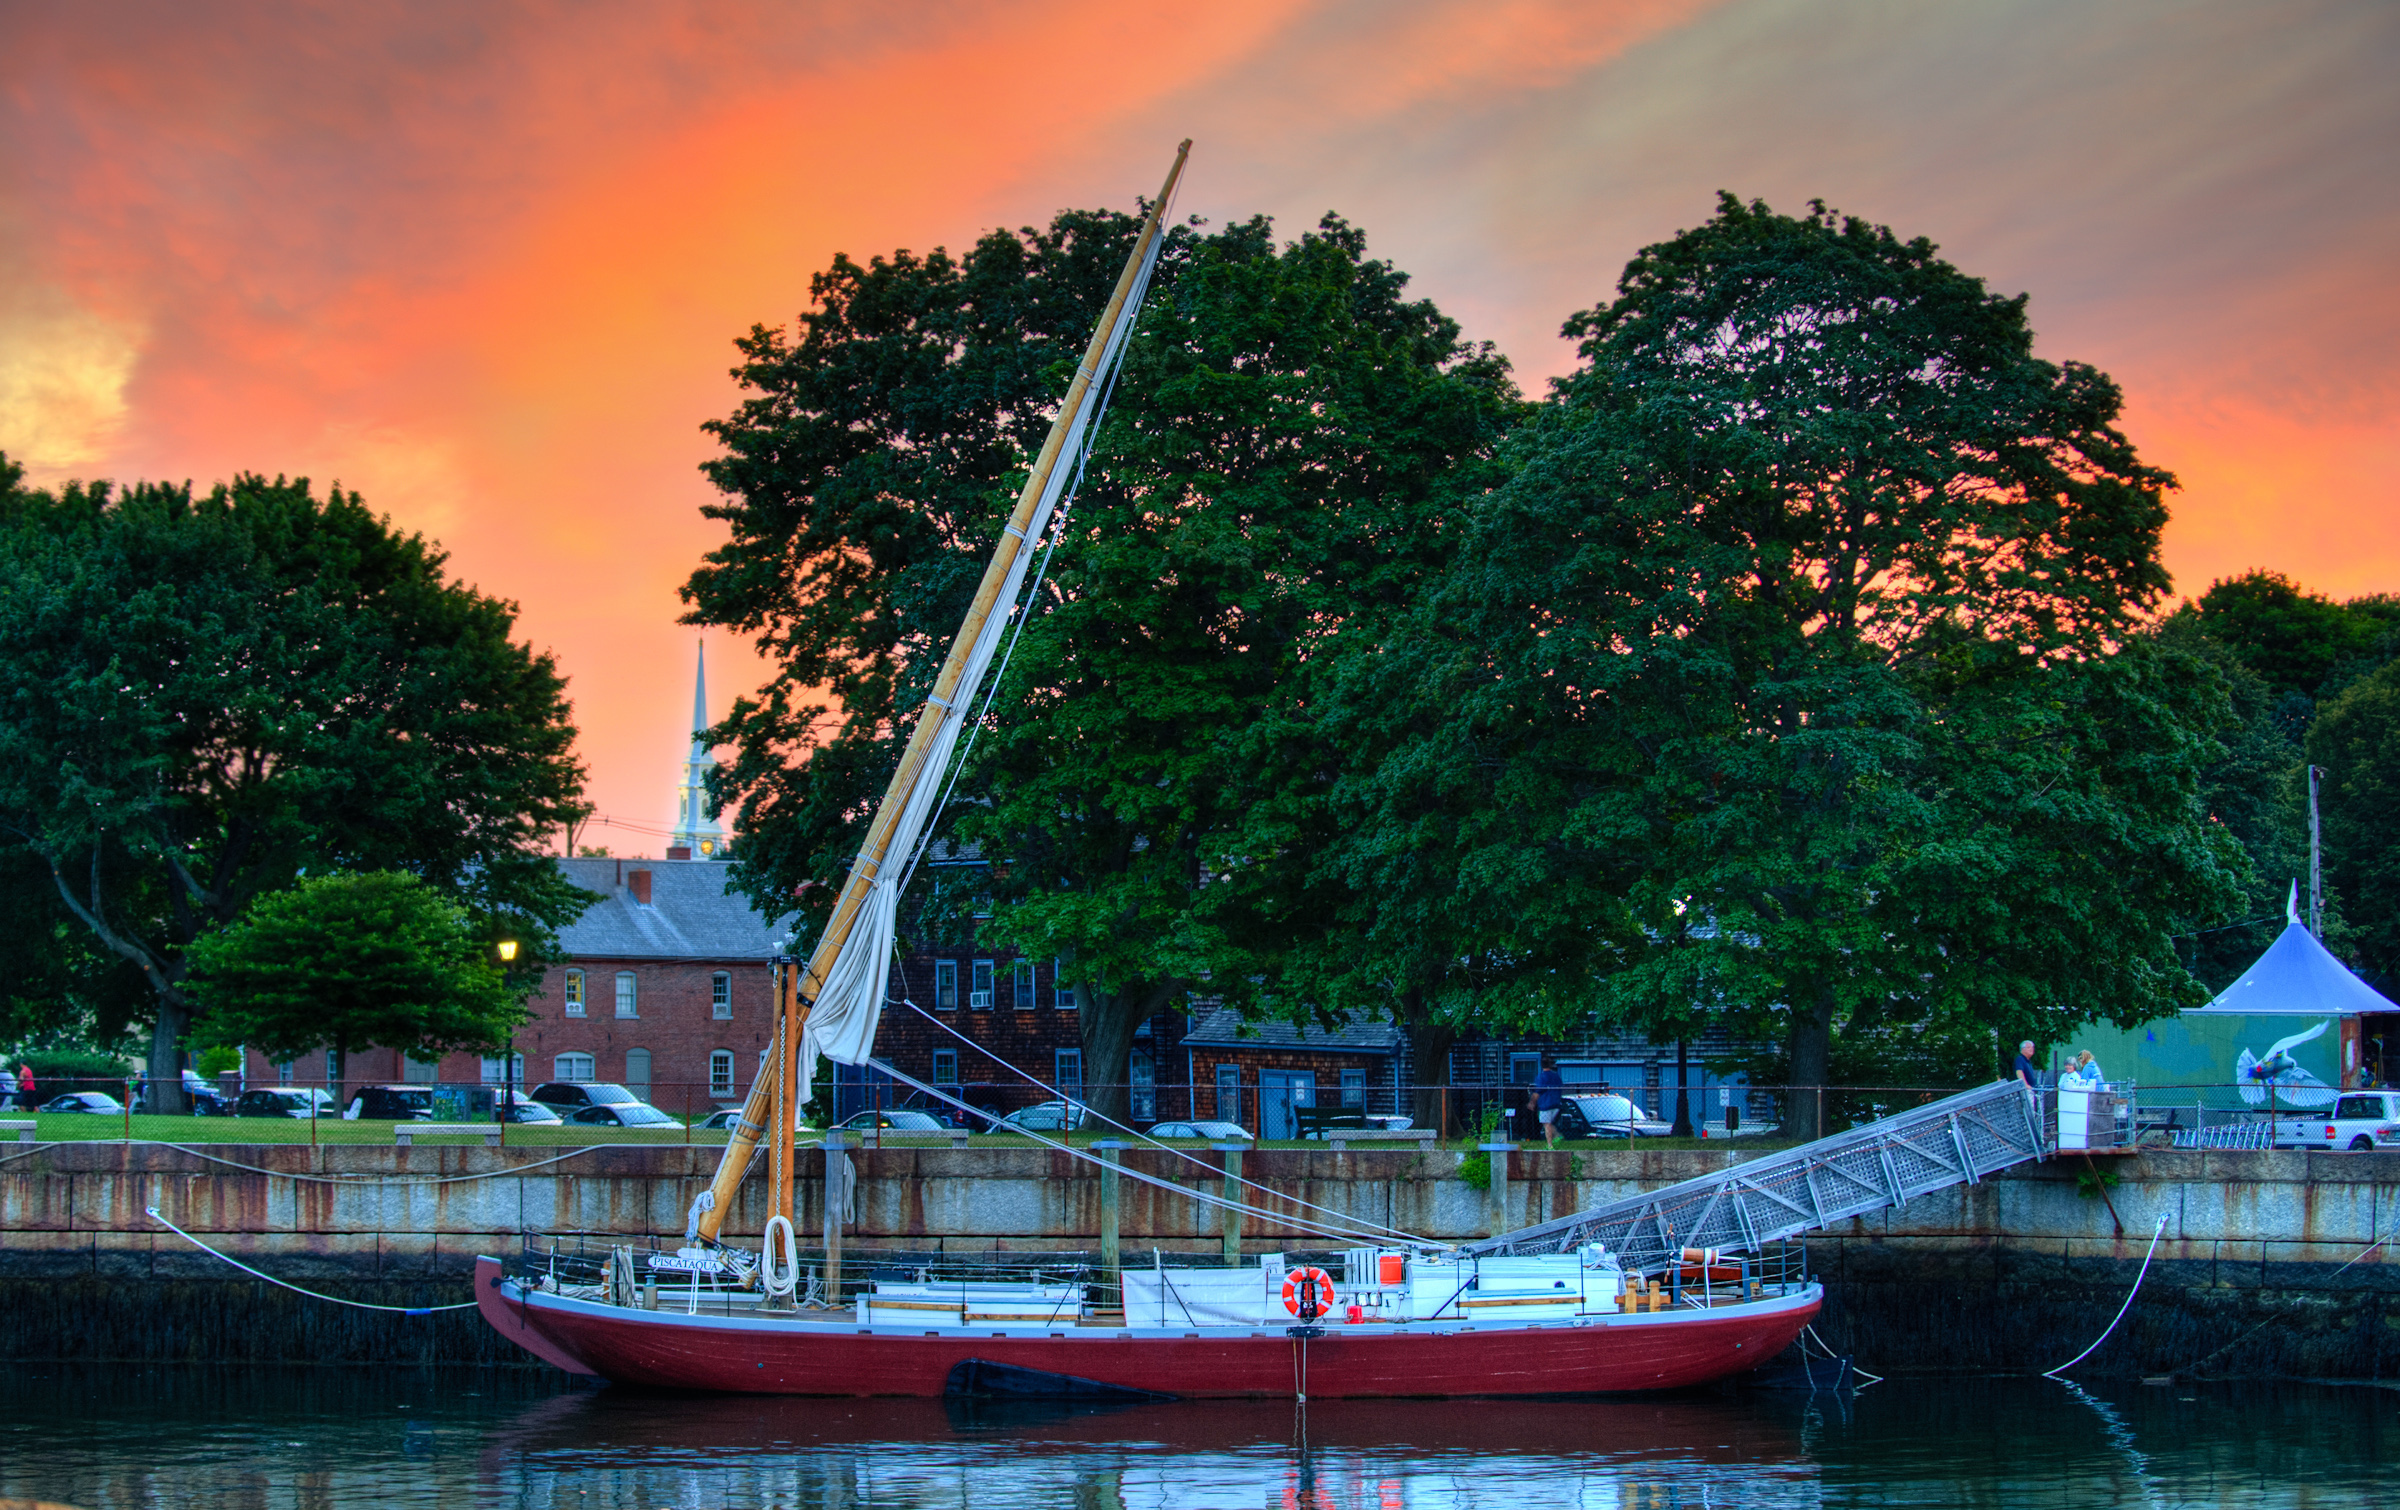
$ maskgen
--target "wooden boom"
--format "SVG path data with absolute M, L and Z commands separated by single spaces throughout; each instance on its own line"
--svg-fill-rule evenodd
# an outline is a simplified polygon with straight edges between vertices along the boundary
M 994 610 L 1019 553 L 1033 546 L 1027 531 L 1075 420 L 1086 403 L 1109 340 L 1161 223 L 1192 144 L 1184 141 L 1139 234 L 986 571 L 843 886 L 830 920 L 803 970 L 784 963 L 778 973 L 779 1062 L 762 1064 L 698 1215 L 697 1230 L 704 1239 L 715 1240 L 762 1134 L 774 1123 L 778 1153 L 789 1149 L 796 1109 L 787 1103 L 779 1116 L 773 1109 L 801 1043 L 809 1009 L 852 933 L 873 882 L 891 857 L 888 851 L 904 805 L 922 778 L 942 718 L 961 701 L 959 684 L 972 647 Z M 786 1154 L 773 1172 L 781 1188 L 771 1193 L 771 1204 L 786 1215 L 795 1210 L 791 1197 L 792 1159 Z

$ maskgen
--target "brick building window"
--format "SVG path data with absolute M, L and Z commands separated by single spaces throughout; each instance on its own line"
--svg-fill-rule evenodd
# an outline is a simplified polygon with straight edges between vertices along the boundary
M 1078 993 L 1076 987 L 1067 982 L 1063 973 L 1063 961 L 1054 961 L 1054 1004 L 1060 1010 L 1075 1010 L 1078 1006 Z
M 652 1054 L 645 1048 L 636 1047 L 627 1051 L 625 1081 L 628 1089 L 638 1098 L 646 1102 L 650 1099 Z
M 565 1053 L 554 1057 L 554 1078 L 562 1082 L 585 1083 L 593 1081 L 595 1077 L 594 1057 L 587 1053 Z
M 337 1050 L 327 1049 L 324 1056 L 325 1072 L 324 1079 L 329 1086 L 335 1084 L 340 1080 L 341 1064 L 341 1055 Z
M 1242 1119 L 1241 1070 L 1237 1064 L 1218 1064 L 1214 1070 L 1216 1089 L 1216 1119 L 1240 1123 Z
M 523 1054 L 515 1054 L 513 1058 L 513 1076 L 509 1061 L 499 1056 L 483 1056 L 481 1070 L 483 1085 L 498 1086 L 511 1082 L 522 1091 L 526 1085 L 524 1058 Z
M 731 975 L 726 972 L 715 972 L 711 979 L 712 1018 L 716 1020 L 728 1020 L 732 1017 L 731 986 Z
M 958 1058 L 956 1050 L 935 1050 L 932 1055 L 932 1083 L 941 1086 L 954 1086 L 958 1084 Z
M 1034 965 L 1030 959 L 1018 959 L 1012 965 L 1012 1006 L 1018 1010 L 1031 1010 L 1037 1005 Z
M 970 983 L 970 1007 L 975 1010 L 989 1010 L 993 1007 L 994 981 L 994 962 L 988 959 L 972 961 Z
M 934 964 L 934 1003 L 937 1010 L 955 1010 L 958 1004 L 957 963 L 953 960 L 937 960 Z
M 582 1017 L 586 1016 L 585 971 L 578 969 L 569 969 L 564 974 L 564 1015 L 568 1017 Z
M 288 1060 L 274 1066 L 275 1073 L 282 1082 L 289 1084 L 295 1079 L 295 1063 Z
M 1055 1069 L 1053 1085 L 1070 1099 L 1079 1098 L 1083 1084 L 1083 1061 L 1081 1048 L 1060 1048 L 1055 1051 Z
M 615 975 L 615 1016 L 621 1019 L 638 1018 L 637 979 L 635 973 L 630 971 L 621 971 Z
M 733 1072 L 734 1056 L 729 1050 L 716 1050 L 711 1053 L 709 1061 L 709 1088 L 711 1097 L 729 1097 L 733 1092 Z
M 1362 1067 L 1349 1067 L 1340 1069 L 1341 1105 L 1346 1108 L 1361 1108 L 1365 1106 L 1367 1071 Z

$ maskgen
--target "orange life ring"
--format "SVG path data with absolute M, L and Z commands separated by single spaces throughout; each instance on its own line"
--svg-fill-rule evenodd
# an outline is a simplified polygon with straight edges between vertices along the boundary
M 1288 1312 L 1302 1322 L 1312 1322 L 1332 1311 L 1335 1305 L 1334 1283 L 1326 1271 L 1313 1267 L 1304 1267 L 1289 1272 L 1282 1288 L 1282 1301 Z

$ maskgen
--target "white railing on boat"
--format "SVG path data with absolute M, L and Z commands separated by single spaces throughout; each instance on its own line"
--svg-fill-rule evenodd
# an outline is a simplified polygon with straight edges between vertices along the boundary
M 1630 1270 L 1649 1270 L 1671 1262 L 1686 1248 L 1748 1250 L 1863 1215 L 2049 1155 L 2054 1145 L 2033 1092 L 2012 1079 L 1980 1087 L 1798 1147 L 1742 1161 L 1722 1171 L 1467 1245 L 1463 1252 L 1482 1254 L 1557 1252 L 1601 1242 Z

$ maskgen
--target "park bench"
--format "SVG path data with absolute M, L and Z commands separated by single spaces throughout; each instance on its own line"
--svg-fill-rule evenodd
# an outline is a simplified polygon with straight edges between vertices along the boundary
M 395 1146 L 412 1147 L 414 1136 L 481 1136 L 486 1147 L 495 1147 L 501 1145 L 502 1129 L 500 1123 L 462 1123 L 404 1122 L 394 1123 Z
M 1330 1130 L 1324 1135 L 1330 1148 L 1339 1153 L 1355 1142 L 1376 1142 L 1391 1143 L 1414 1142 L 1418 1152 L 1427 1151 L 1439 1140 L 1438 1130 L 1430 1128 L 1391 1129 L 1387 1128 L 1349 1128 Z
M 32 1143 L 37 1141 L 37 1121 L 29 1119 L 0 1120 L 0 1136 L 13 1131 L 16 1135 L 16 1141 L 23 1143 Z
M 1439 1136 L 1435 1129 L 1394 1129 L 1368 1126 L 1366 1114 L 1362 1108 L 1339 1106 L 1294 1106 L 1292 1110 L 1298 1132 L 1303 1139 L 1323 1138 L 1335 1151 L 1345 1151 L 1352 1142 L 1416 1142 L 1420 1150 L 1430 1146 Z

